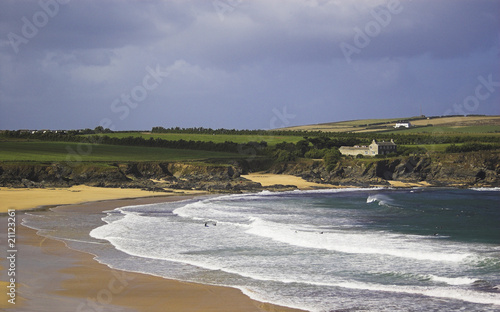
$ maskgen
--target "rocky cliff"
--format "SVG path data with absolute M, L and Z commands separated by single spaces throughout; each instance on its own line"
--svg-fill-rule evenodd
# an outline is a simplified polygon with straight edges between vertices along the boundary
M 449 154 L 438 154 L 431 156 L 417 156 L 383 159 L 342 159 L 332 171 L 328 171 L 321 161 L 315 161 L 280 164 L 273 166 L 269 172 L 289 174 L 300 176 L 307 180 L 322 183 L 327 183 L 341 185 L 356 185 L 360 186 L 381 185 L 389 185 L 389 181 L 413 182 L 412 183 L 424 181 L 436 186 L 477 186 L 500 186 L 500 152 L 479 152 L 477 153 Z
M 263 190 L 262 185 L 240 178 L 241 174 L 265 169 L 269 172 L 279 174 L 289 174 L 301 177 L 309 181 L 341 185 L 369 186 L 376 185 L 389 185 L 389 181 L 416 182 L 424 181 L 436 186 L 461 186 L 465 187 L 500 186 L 500 152 L 479 152 L 475 153 L 451 154 L 435 154 L 431 157 L 427 156 L 417 156 L 382 159 L 361 159 L 343 158 L 332 171 L 328 171 L 321 160 L 305 160 L 293 162 L 271 164 L 264 162 L 249 164 L 245 162 L 234 162 L 226 164 L 146 162 L 142 163 L 80 163 L 75 166 L 69 166 L 62 163 L 43 164 L 37 163 L 0 163 L 0 187 L 56 187 L 80 184 L 104 187 L 121 187 L 151 189 L 160 191 L 164 188 L 193 189 L 222 192 L 254 191 Z M 286 186 L 278 189 L 290 189 Z
M 238 163 L 231 165 L 215 165 L 200 163 L 179 163 L 145 162 L 143 163 L 119 163 L 110 164 L 80 163 L 75 166 L 69 166 L 62 163 L 45 164 L 17 163 L 0 163 L 0 186 L 7 187 L 68 187 L 74 185 L 83 184 L 91 186 L 110 187 L 140 188 L 160 191 L 164 188 L 187 189 L 194 189 L 212 191 L 234 191 L 246 189 L 251 190 L 255 188 L 260 188 L 261 185 L 239 178 L 245 167 Z

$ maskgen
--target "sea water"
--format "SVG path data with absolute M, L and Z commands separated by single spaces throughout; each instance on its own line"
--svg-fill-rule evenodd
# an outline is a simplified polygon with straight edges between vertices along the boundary
M 257 300 L 314 311 L 500 311 L 500 193 L 498 189 L 420 189 L 402 190 L 380 189 L 340 189 L 318 191 L 266 192 L 251 194 L 215 196 L 177 202 L 125 207 L 109 211 L 106 216 L 57 212 L 32 214 L 24 219 L 27 225 L 42 230 L 42 234 L 66 240 L 70 246 L 95 254 L 98 261 L 117 269 L 150 274 L 172 279 L 235 287 Z

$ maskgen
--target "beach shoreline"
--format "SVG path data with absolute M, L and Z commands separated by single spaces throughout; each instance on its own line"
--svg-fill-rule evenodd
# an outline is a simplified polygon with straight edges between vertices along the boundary
M 55 312 L 53 305 L 61 300 L 75 302 L 80 311 L 92 311 L 96 309 L 83 309 L 90 302 L 88 298 L 95 298 L 104 284 L 124 274 L 136 277 L 144 285 L 153 285 L 168 292 L 176 293 L 175 298 L 185 298 L 184 301 L 166 303 L 170 306 L 175 306 L 177 311 L 197 311 L 193 306 L 193 296 L 203 301 L 208 301 L 203 297 L 212 292 L 220 293 L 222 297 L 232 297 L 231 301 L 238 302 L 238 311 L 300 311 L 252 300 L 238 289 L 182 282 L 140 273 L 132 273 L 113 269 L 95 260 L 95 256 L 85 252 L 71 249 L 62 241 L 47 238 L 37 234 L 35 230 L 21 225 L 19 221 L 17 236 L 20 251 L 26 250 L 30 257 L 40 259 L 40 261 L 55 261 L 57 266 L 50 268 L 51 284 L 58 282 L 57 291 L 48 291 L 52 287 L 38 286 L 30 277 L 27 282 L 20 281 L 18 301 L 21 305 L 27 305 L 37 300 L 47 304 Z M 15 210 L 20 222 L 24 213 L 50 209 L 83 213 L 96 213 L 105 215 L 104 211 L 126 206 L 168 202 L 189 199 L 210 193 L 200 191 L 178 190 L 170 190 L 166 193 L 140 190 L 101 188 L 85 186 L 74 186 L 70 188 L 36 189 L 23 189 L 1 188 L 0 193 L 2 207 L 0 207 L 0 229 L 6 234 L 7 219 L 6 212 L 11 209 Z M 292 185 L 301 190 L 351 188 L 348 186 L 339 186 L 309 182 L 299 177 L 285 175 L 262 173 L 254 173 L 243 177 L 266 186 L 279 185 Z M 117 295 L 111 300 L 103 300 L 110 306 L 116 304 L 122 308 L 128 307 L 135 311 L 156 311 L 152 306 L 138 299 L 128 300 Z M 35 275 L 41 263 L 33 261 L 25 263 L 20 259 L 20 275 Z M 136 292 L 148 298 L 148 302 L 159 301 L 150 294 L 160 294 L 158 289 L 136 286 L 132 287 L 127 283 Z M 226 309 L 227 304 L 220 304 L 210 299 L 208 305 L 213 307 L 208 310 L 205 304 L 199 311 L 235 311 L 234 306 Z M 7 261 L 5 257 L 0 256 L 2 281 L 8 281 L 6 274 Z M 401 188 L 408 187 L 430 187 L 426 184 L 417 184 L 393 183 L 391 187 Z M 46 295 L 42 301 L 40 295 L 26 290 L 37 289 Z M 178 292 L 191 294 L 197 295 L 179 296 Z M 158 310 L 165 306 L 165 302 L 161 301 Z M 0 308 L 9 308 L 9 305 L 0 304 Z M 8 298 L 0 297 L 4 304 Z M 79 286 L 84 281 L 85 287 Z M 102 293 L 110 294 L 104 289 Z
M 197 195 L 208 194 L 204 191 L 184 190 L 176 190 L 170 189 L 165 192 L 156 192 L 138 189 L 93 187 L 84 185 L 78 185 L 65 188 L 61 187 L 55 188 L 20 188 L 4 187 L 0 189 L 0 213 L 4 213 L 11 209 L 18 211 L 24 211 L 43 210 L 51 207 L 101 201 L 153 197 L 168 197 L 180 195 Z
M 113 269 L 95 260 L 95 256 L 85 252 L 71 249 L 64 242 L 39 235 L 36 230 L 20 224 L 23 214 L 30 211 L 17 211 L 18 224 L 16 236 L 19 254 L 16 265 L 18 275 L 16 305 L 7 302 L 8 298 L 2 297 L 0 308 L 11 309 L 26 309 L 30 311 L 68 311 L 67 306 L 73 306 L 75 311 L 106 311 L 110 310 L 131 311 L 164 311 L 166 306 L 173 311 L 204 311 L 293 312 L 298 310 L 256 301 L 251 299 L 240 290 L 235 288 L 200 284 L 171 280 L 156 276 Z M 83 213 L 100 213 L 120 207 L 191 199 L 197 195 L 189 195 L 145 197 L 130 199 L 104 200 L 58 206 L 51 209 Z M 2 280 L 6 280 L 7 258 L 1 256 L 2 272 Z M 7 217 L 0 217 L 1 222 L 0 229 L 6 234 Z M 7 251 L 7 245 L 1 248 Z
M 0 309 L 18 309 L 30 311 L 68 311 L 67 306 L 75 307 L 74 311 L 164 311 L 166 307 L 175 311 L 211 311 L 294 312 L 303 311 L 253 300 L 239 289 L 235 288 L 185 282 L 157 276 L 114 269 L 97 261 L 91 252 L 75 250 L 62 241 L 45 237 L 20 222 L 24 214 L 40 210 L 41 215 L 48 215 L 52 210 L 85 214 L 97 214 L 105 216 L 105 211 L 127 206 L 150 204 L 192 199 L 199 196 L 218 196 L 223 194 L 194 191 L 171 190 L 167 193 L 125 189 L 95 188 L 81 185 L 75 189 L 68 188 L 54 189 L 12 189 L 4 188 L 0 189 L 1 200 L 15 193 L 11 201 L 14 205 L 0 207 L 0 233 L 7 233 L 7 209 L 14 209 L 18 223 L 16 236 L 19 252 L 17 267 L 17 290 L 16 305 L 9 304 L 6 292 L 0 295 Z M 265 186 L 280 185 L 293 185 L 300 190 L 352 188 L 356 186 L 336 186 L 309 182 L 295 176 L 261 173 L 254 173 L 244 177 Z M 7 287 L 8 249 L 2 239 L 1 248 L 5 251 L 0 256 L 0 272 L 2 276 L 0 286 Z M 409 183 L 397 182 L 391 184 L 390 189 L 407 188 L 425 188 L 433 186 L 426 183 Z M 49 194 L 52 201 L 47 206 L 46 197 L 38 198 L 31 196 L 40 192 Z M 73 195 L 86 195 L 87 201 L 82 201 L 82 196 Z M 58 200 L 62 200 L 62 205 L 54 204 Z

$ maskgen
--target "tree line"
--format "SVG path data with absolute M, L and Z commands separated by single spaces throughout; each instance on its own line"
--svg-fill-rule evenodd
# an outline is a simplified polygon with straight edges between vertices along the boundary
M 449 146 L 445 149 L 445 152 L 450 153 L 461 153 L 468 152 L 481 151 L 499 149 L 500 145 L 496 144 L 491 144 L 471 143 L 466 143 L 462 145 L 457 145 L 453 144 Z
M 215 135 L 219 134 L 232 135 L 245 135 L 268 136 L 291 136 L 327 138 L 336 138 L 340 140 L 345 140 L 347 139 L 356 140 L 364 144 L 370 144 L 374 139 L 379 140 L 384 140 L 388 141 L 392 139 L 399 144 L 408 145 L 437 144 L 453 144 L 471 142 L 487 142 L 491 143 L 498 142 L 498 137 L 494 136 L 485 136 L 447 135 L 419 134 L 399 134 L 395 133 L 391 134 L 367 132 L 363 133 L 337 132 L 282 130 L 248 130 L 226 129 L 222 128 L 218 129 L 205 128 L 201 127 L 193 128 L 186 128 L 174 127 L 170 128 L 158 127 L 153 127 L 151 133 L 172 133 L 195 134 L 208 134 Z
M 392 135 L 388 137 L 370 133 L 355 134 L 347 133 L 319 133 L 303 131 L 303 139 L 296 143 L 286 142 L 279 143 L 271 148 L 266 141 L 241 143 L 226 141 L 222 143 L 216 143 L 211 141 L 177 140 L 169 140 L 158 138 L 150 138 L 146 139 L 140 136 L 131 136 L 122 138 L 106 136 L 110 129 L 97 128 L 88 132 L 101 133 L 101 135 L 81 135 L 81 132 L 70 131 L 60 132 L 49 132 L 3 131 L 5 137 L 12 138 L 34 139 L 45 141 L 56 141 L 135 146 L 171 148 L 176 149 L 201 150 L 235 153 L 250 155 L 264 155 L 269 156 L 280 162 L 292 161 L 299 158 L 324 159 L 327 166 L 333 167 L 341 156 L 338 148 L 342 146 L 369 145 L 373 139 L 379 140 L 383 139 L 388 140 L 393 138 L 398 145 L 398 152 L 391 156 L 395 156 L 415 154 L 423 154 L 427 152 L 424 148 L 416 146 L 400 146 L 404 145 L 454 143 L 445 150 L 449 153 L 464 152 L 495 149 L 500 148 L 498 144 L 485 144 L 477 143 L 478 137 L 466 136 L 445 137 L 428 135 Z M 194 128 L 184 129 L 178 128 L 173 131 L 187 131 L 182 133 L 239 134 L 250 134 L 262 136 L 271 134 L 264 130 L 238 130 Z M 481 142 L 487 143 L 491 142 L 498 143 L 498 138 L 485 136 L 480 138 Z M 294 131 L 284 131 L 279 134 L 284 135 Z M 156 131 L 168 131 L 172 130 L 163 128 Z M 457 143 L 466 143 L 462 145 L 454 145 Z
M 34 139 L 44 141 L 56 141 L 81 143 L 100 144 L 153 147 L 180 149 L 197 150 L 213 151 L 235 153 L 239 153 L 248 149 L 254 150 L 258 153 L 267 147 L 267 141 L 256 142 L 238 143 L 227 141 L 222 143 L 218 143 L 210 141 L 178 140 L 167 140 L 159 138 L 150 138 L 146 139 L 138 136 L 131 136 L 122 138 L 112 137 L 105 135 L 76 135 L 69 133 L 56 133 L 52 132 L 40 133 L 25 133 L 18 131 L 5 131 L 4 135 L 9 138 Z

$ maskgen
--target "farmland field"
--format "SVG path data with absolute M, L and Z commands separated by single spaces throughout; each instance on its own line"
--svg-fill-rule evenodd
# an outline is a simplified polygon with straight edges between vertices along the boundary
M 179 140 L 192 141 L 198 141 L 207 142 L 211 141 L 215 143 L 223 143 L 227 141 L 240 144 L 242 143 L 266 141 L 268 145 L 273 146 L 284 141 L 288 142 L 295 143 L 301 140 L 302 136 L 276 136 L 271 133 L 268 135 L 234 135 L 218 134 L 214 135 L 210 134 L 200 134 L 178 133 L 162 133 L 140 132 L 118 132 L 114 133 L 110 133 L 102 134 L 110 137 L 123 138 L 132 136 L 133 137 L 141 137 L 145 139 L 156 138 L 175 141 Z
M 417 117 L 407 118 L 377 119 L 368 119 L 317 124 L 291 127 L 280 129 L 283 130 L 303 130 L 314 131 L 337 132 L 350 132 L 354 133 L 373 132 L 395 133 L 402 134 L 427 133 L 437 132 L 436 134 L 441 133 L 462 135 L 463 134 L 486 133 L 489 135 L 500 135 L 500 116 L 451 116 L 449 117 L 437 117 L 421 118 Z M 409 120 L 416 128 L 394 130 L 395 123 L 401 120 Z
M 483 135 L 485 134 L 493 136 L 500 136 L 500 126 L 492 125 L 479 125 L 477 126 L 442 126 L 422 127 L 418 127 L 406 129 L 401 129 L 384 132 L 385 133 L 408 134 L 416 134 L 420 133 L 424 134 L 441 135 Z
M 203 160 L 215 158 L 238 158 L 246 156 L 233 153 L 176 149 L 147 147 L 107 145 L 102 144 L 96 145 L 80 143 L 54 142 L 0 142 L 0 161 L 25 161 L 48 162 L 71 161 L 83 161 L 87 162 L 102 161 L 121 161 L 125 162 L 130 161 L 182 161 Z

